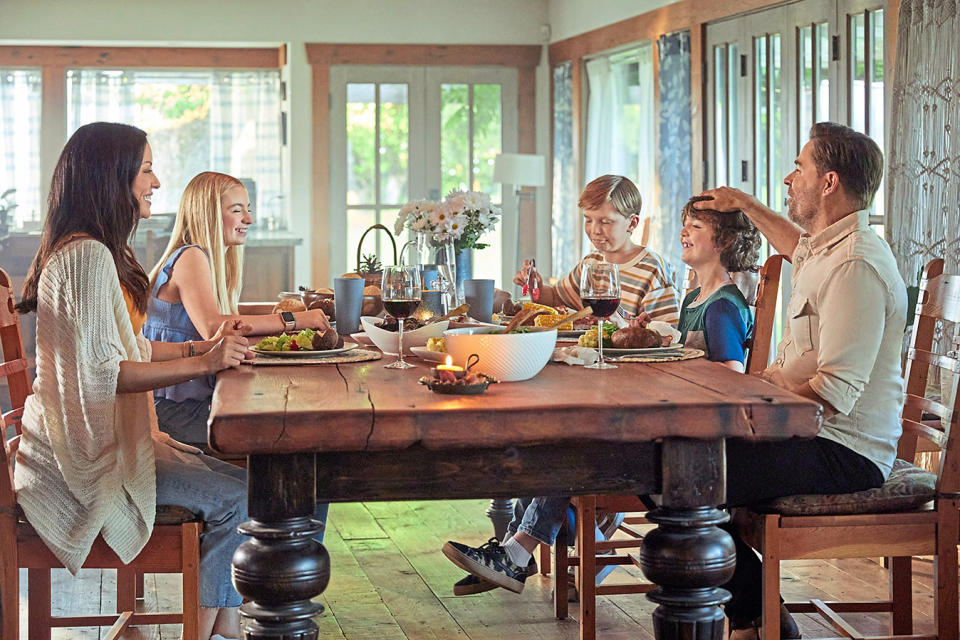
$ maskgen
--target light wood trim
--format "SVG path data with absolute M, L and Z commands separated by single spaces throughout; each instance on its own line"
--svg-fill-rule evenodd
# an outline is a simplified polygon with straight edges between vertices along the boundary
M 85 47 L 63 46 L 0 46 L 0 66 L 43 67 L 154 67 L 188 68 L 203 67 L 252 69 L 257 68 L 280 69 L 285 61 L 284 47 L 254 48 L 135 47 Z
M 306 43 L 308 61 L 314 65 L 356 64 L 369 65 L 480 66 L 536 67 L 540 63 L 541 45 L 449 45 L 427 44 L 353 44 L 331 43 Z
M 49 188 L 49 183 L 67 137 L 66 76 L 65 66 L 47 65 L 42 68 L 41 99 L 40 158 L 41 194 L 45 194 Z M 45 217 L 46 209 L 42 203 L 42 211 L 38 213 L 41 220 Z
M 330 223 L 330 66 L 323 64 L 314 64 L 312 68 L 313 122 L 313 214 L 310 225 L 311 233 L 311 282 L 316 286 L 320 286 L 330 281 L 330 247 L 329 243 Z
M 584 57 L 645 40 L 655 41 L 660 35 L 694 27 L 721 18 L 751 11 L 782 3 L 782 0 L 684 0 L 550 44 L 549 57 L 551 67 L 558 63 Z

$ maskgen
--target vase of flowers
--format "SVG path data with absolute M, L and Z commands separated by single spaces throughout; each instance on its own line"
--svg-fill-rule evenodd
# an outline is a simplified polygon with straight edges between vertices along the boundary
M 454 190 L 439 203 L 427 200 L 417 200 L 409 202 L 400 210 L 394 229 L 399 235 L 405 227 L 415 233 L 423 233 L 427 244 L 438 251 L 434 261 L 440 264 L 448 264 L 452 273 L 456 273 L 458 296 L 458 301 L 462 301 L 462 281 L 471 277 L 472 257 L 469 250 L 487 248 L 487 244 L 480 242 L 480 237 L 486 232 L 495 228 L 502 215 L 501 209 L 492 204 L 488 195 L 479 192 Z

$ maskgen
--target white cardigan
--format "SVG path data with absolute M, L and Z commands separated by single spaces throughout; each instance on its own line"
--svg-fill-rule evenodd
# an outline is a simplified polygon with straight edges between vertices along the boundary
M 44 266 L 38 286 L 37 331 L 37 376 L 25 406 L 22 437 L 16 457 L 15 482 L 18 502 L 40 537 L 70 572 L 75 574 L 86 558 L 98 533 L 125 563 L 136 557 L 148 540 L 154 524 L 156 496 L 155 446 L 165 449 L 179 444 L 158 430 L 151 392 L 116 393 L 120 361 L 150 361 L 151 345 L 141 334 L 134 335 L 112 255 L 102 243 L 86 239 L 74 242 L 52 255 Z

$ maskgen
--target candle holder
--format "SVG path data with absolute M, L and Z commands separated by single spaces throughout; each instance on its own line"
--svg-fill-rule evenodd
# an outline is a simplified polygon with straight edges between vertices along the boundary
M 472 369 L 479 361 L 479 355 L 472 354 L 468 357 L 466 369 L 449 364 L 445 365 L 439 365 L 431 370 L 432 377 L 423 376 L 419 381 L 435 393 L 469 395 L 482 394 L 490 384 L 499 382 L 494 378 L 482 373 L 473 373 Z

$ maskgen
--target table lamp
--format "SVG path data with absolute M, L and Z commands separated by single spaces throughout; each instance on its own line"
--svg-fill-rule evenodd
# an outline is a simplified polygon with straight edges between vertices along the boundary
M 546 185 L 546 165 L 544 156 L 537 154 L 501 153 L 496 156 L 494 162 L 493 181 L 514 186 L 516 199 L 516 214 L 514 222 L 514 236 L 517 242 L 516 249 L 517 268 L 523 262 L 520 253 L 520 226 L 521 204 L 524 199 L 535 200 L 534 192 L 523 191 L 523 187 L 541 187 Z

